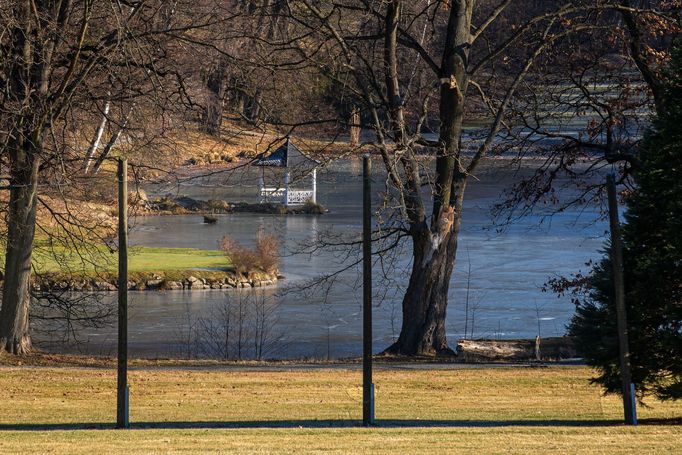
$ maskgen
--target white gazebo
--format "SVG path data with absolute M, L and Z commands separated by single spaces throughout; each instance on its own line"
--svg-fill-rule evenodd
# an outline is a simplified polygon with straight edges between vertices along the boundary
M 316 196 L 317 184 L 317 168 L 320 162 L 306 155 L 287 138 L 286 142 L 270 154 L 260 154 L 253 163 L 254 166 L 259 166 L 262 170 L 259 182 L 259 191 L 261 203 L 272 202 L 277 202 L 288 206 L 303 205 L 310 201 L 317 202 Z M 276 186 L 266 186 L 266 168 L 285 170 L 283 183 Z M 290 184 L 298 184 L 311 176 L 311 189 L 296 189 L 290 188 Z

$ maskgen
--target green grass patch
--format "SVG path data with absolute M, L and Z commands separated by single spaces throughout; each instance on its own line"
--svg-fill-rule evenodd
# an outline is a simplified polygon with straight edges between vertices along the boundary
M 585 367 L 483 369 L 375 370 L 377 427 L 367 429 L 358 427 L 361 417 L 362 390 L 360 369 L 305 369 L 253 371 L 158 369 L 133 370 L 129 374 L 132 431 L 115 431 L 116 374 L 113 369 L 55 368 L 3 368 L 0 372 L 0 403 L 4 404 L 0 422 L 0 453 L 101 453 L 124 454 L 149 453 L 389 453 L 675 453 L 682 445 L 682 427 L 676 424 L 682 414 L 682 403 L 664 403 L 652 400 L 638 410 L 643 424 L 635 428 L 622 426 L 622 405 L 617 397 L 603 397 L 600 389 L 588 383 L 593 372 Z
M 216 250 L 205 250 L 186 248 L 167 248 L 133 247 L 129 249 L 129 273 L 175 271 L 197 269 L 222 270 L 229 269 L 231 264 L 224 252 Z M 101 247 L 95 247 L 83 248 L 78 251 L 69 251 L 63 248 L 52 248 L 42 245 L 35 248 L 33 256 L 34 266 L 39 273 L 53 273 L 70 272 L 88 274 L 107 272 L 115 272 L 117 268 L 118 252 L 113 252 Z
M 129 267 L 131 271 L 137 272 L 158 270 L 160 267 L 164 270 L 203 269 L 224 269 L 230 266 L 230 263 L 224 252 L 213 250 L 206 250 L 183 248 L 161 248 L 133 247 L 130 252 Z

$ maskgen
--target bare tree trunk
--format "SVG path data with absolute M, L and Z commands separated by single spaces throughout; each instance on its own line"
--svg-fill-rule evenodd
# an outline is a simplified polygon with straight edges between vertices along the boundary
M 408 286 L 402 303 L 403 315 L 401 330 L 398 340 L 386 350 L 387 353 L 403 355 L 454 355 L 447 342 L 445 326 L 449 287 L 455 262 L 455 258 L 461 221 L 460 216 L 455 216 L 452 225 L 439 237 L 432 236 L 428 229 L 413 238 L 413 263 Z
M 34 33 L 32 2 L 24 2 L 16 5 L 17 24 L 12 29 L 12 48 L 6 57 L 10 76 L 5 89 L 7 98 L 16 106 L 22 106 L 10 131 L 6 149 L 10 165 L 10 191 L 7 218 L 7 242 L 5 254 L 5 276 L 2 293 L 3 298 L 0 310 L 0 349 L 13 354 L 22 355 L 29 353 L 32 347 L 30 335 L 29 316 L 32 255 L 36 221 L 38 175 L 40 167 L 39 153 L 43 151 L 43 132 L 46 126 L 40 119 L 37 100 L 44 100 L 48 90 L 48 68 L 51 62 L 54 46 L 53 42 L 34 43 Z M 32 64 L 36 55 L 41 55 L 41 71 L 35 71 Z
M 110 100 L 107 100 L 105 105 L 101 122 L 98 128 L 91 144 L 86 153 L 85 160 L 84 169 L 84 173 L 87 174 L 89 170 L 94 155 L 99 147 L 100 141 L 108 120 L 108 115 L 110 107 Z
M 350 147 L 356 147 L 360 145 L 362 127 L 361 126 L 361 117 L 359 108 L 354 105 L 351 111 L 350 122 Z
M 627 38 L 629 42 L 630 55 L 652 93 L 657 112 L 661 112 L 663 108 L 663 99 L 664 97 L 663 82 L 659 76 L 649 63 L 645 55 L 644 46 L 642 42 L 642 29 L 636 16 L 631 12 L 626 10 L 622 10 L 621 15 L 625 23 L 628 33 Z M 621 0 L 621 4 L 627 8 L 631 7 L 629 0 Z
M 0 349 L 20 356 L 31 352 L 31 342 L 29 326 L 30 284 L 32 253 L 35 231 L 37 200 L 37 189 L 39 162 L 33 149 L 36 144 L 29 144 L 25 139 L 19 141 L 14 150 L 9 151 L 14 155 L 11 170 L 11 186 L 8 214 L 8 228 L 2 306 L 0 310 Z
M 249 115 L 249 121 L 253 122 L 254 124 L 257 123 L 260 118 L 261 112 L 261 108 L 263 93 L 259 88 L 255 95 L 251 100 L 250 110 Z
M 226 102 L 232 111 L 238 114 L 242 117 L 247 118 L 248 95 L 244 92 L 243 83 L 240 79 L 235 76 L 230 76 L 226 82 L 227 86 L 223 89 L 226 90 Z
M 206 86 L 208 90 L 208 98 L 203 121 L 203 127 L 207 133 L 215 137 L 220 137 L 220 133 L 223 117 L 223 105 L 224 87 L 225 65 L 222 61 L 207 75 Z
M 436 157 L 436 177 L 433 202 L 433 211 L 430 226 L 425 221 L 423 214 L 410 220 L 413 246 L 413 264 L 409 284 L 403 300 L 403 321 L 399 338 L 386 352 L 403 355 L 455 354 L 448 346 L 445 326 L 449 287 L 454 267 L 461 221 L 463 200 L 467 175 L 460 163 L 460 142 L 464 112 L 464 103 L 468 79 L 466 64 L 471 27 L 471 18 L 474 2 L 470 0 L 452 3 L 441 67 L 440 114 L 441 126 L 439 143 L 443 144 Z M 388 18 L 392 12 L 389 7 Z
M 236 96 L 236 110 L 239 115 L 244 116 L 245 116 L 246 112 L 246 98 L 244 94 L 241 90 L 237 90 L 236 92 L 235 90 Z
M 93 170 L 93 175 L 96 175 L 99 171 L 104 161 L 108 156 L 113 148 L 119 140 L 122 133 L 126 126 L 135 105 L 131 106 L 123 120 L 119 128 L 116 132 L 111 138 L 96 161 Z

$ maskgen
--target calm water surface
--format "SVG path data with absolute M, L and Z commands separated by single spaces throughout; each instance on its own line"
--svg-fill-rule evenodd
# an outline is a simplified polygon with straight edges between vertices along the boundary
M 526 217 L 501 232 L 491 228 L 490 208 L 515 179 L 513 171 L 493 162 L 471 183 L 466 200 L 457 265 L 451 286 L 447 325 L 451 342 L 464 335 L 465 319 L 468 336 L 509 338 L 562 335 L 573 312 L 571 301 L 540 290 L 550 276 L 572 273 L 584 267 L 586 261 L 599 255 L 606 226 L 599 218 L 596 208 L 582 207 L 556 215 L 542 223 L 540 215 Z M 283 241 L 281 272 L 287 277 L 278 286 L 263 290 L 272 311 L 272 341 L 267 352 L 269 357 L 340 357 L 361 354 L 361 293 L 359 269 L 353 268 L 341 274 L 328 291 L 282 292 L 283 288 L 298 286 L 317 276 L 340 270 L 342 260 L 339 252 L 322 251 L 315 254 L 293 254 L 303 242 L 312 241 L 327 232 L 346 235 L 359 235 L 361 228 L 361 168 L 359 160 L 335 163 L 319 175 L 318 200 L 331 211 L 323 216 L 277 216 L 253 214 L 220 215 L 217 225 L 205 225 L 198 215 L 145 217 L 134 220 L 130 236 L 132 244 L 159 247 L 181 247 L 216 249 L 218 240 L 227 233 L 245 244 L 252 244 L 259 230 L 277 233 Z M 133 356 L 183 355 L 187 347 L 188 328 L 197 327 L 199 318 L 210 319 L 226 299 L 237 302 L 237 291 L 130 292 L 130 346 Z M 375 272 L 375 351 L 379 352 L 390 344 L 399 331 L 401 294 L 408 275 L 404 270 L 409 266 L 409 254 L 403 254 L 390 274 L 392 281 L 383 283 L 379 271 Z M 148 189 L 151 194 L 170 191 L 203 199 L 255 200 L 256 175 L 245 170 L 236 175 L 220 175 L 179 186 Z M 69 349 L 108 354 L 115 352 L 115 328 L 107 329 L 83 329 L 79 335 L 86 343 Z M 377 178 L 376 190 L 381 191 L 381 178 Z M 464 313 L 468 294 L 469 312 Z

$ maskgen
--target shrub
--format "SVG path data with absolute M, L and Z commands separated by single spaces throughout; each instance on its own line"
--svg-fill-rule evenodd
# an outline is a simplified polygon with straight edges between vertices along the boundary
M 258 266 L 264 271 L 268 273 L 274 273 L 278 270 L 279 262 L 279 240 L 276 235 L 268 234 L 259 234 L 256 243 L 256 251 L 258 259 Z
M 246 248 L 230 236 L 224 236 L 219 243 L 220 249 L 226 253 L 230 258 L 236 273 L 240 274 L 244 274 L 255 269 L 259 269 L 268 273 L 276 273 L 279 263 L 279 240 L 275 235 L 269 234 L 259 234 L 256 240 L 256 246 L 254 249 Z
M 310 201 L 306 202 L 306 203 L 303 208 L 303 213 L 307 214 L 316 215 L 320 215 L 326 213 L 326 209 L 320 204 L 317 203 L 310 200 Z

